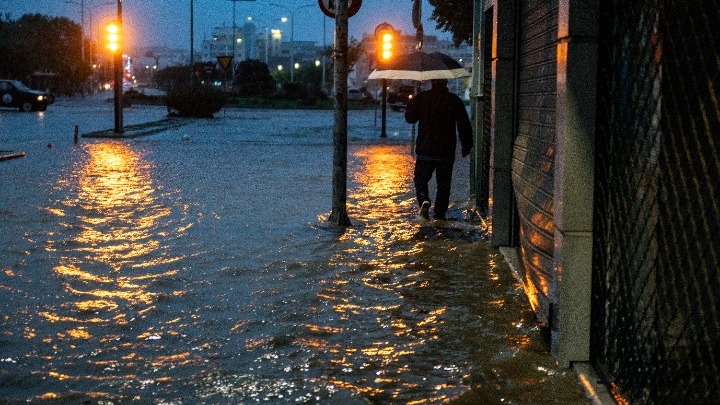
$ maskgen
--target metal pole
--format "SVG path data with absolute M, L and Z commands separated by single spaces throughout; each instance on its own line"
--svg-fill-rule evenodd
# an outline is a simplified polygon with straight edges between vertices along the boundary
M 323 14 L 323 35 L 322 58 L 322 74 L 321 72 L 322 78 L 321 91 L 325 94 L 327 94 L 326 77 L 326 24 L 327 16 Z
M 232 59 L 231 82 L 231 86 L 234 85 L 236 70 L 236 42 L 237 44 L 236 37 L 236 4 L 237 0 L 231 0 L 233 4 L 232 29 L 232 44 L 233 48 Z
M 381 97 L 382 101 L 381 122 L 381 132 L 380 137 L 383 138 L 387 137 L 386 130 L 386 126 L 387 104 L 387 94 L 388 80 L 383 78 L 382 83 L 382 90 Z
M 265 38 L 264 61 L 267 66 L 268 60 L 269 51 L 270 37 L 270 28 L 266 26 L 265 29 Z
M 333 167 L 333 184 L 332 211 L 330 215 L 329 222 L 339 226 L 350 226 L 351 223 L 347 213 L 347 129 L 348 125 L 347 118 L 347 80 L 348 58 L 348 0 L 338 0 L 335 25 L 334 68 L 334 128 L 333 132 L 334 144 Z
M 122 0 L 117 0 L 117 15 L 118 23 L 121 28 L 121 45 L 119 50 L 114 54 L 114 132 L 121 135 L 124 131 L 123 120 L 123 87 L 122 56 L 124 48 L 123 44 L 124 40 L 124 34 L 122 18 Z
M 296 9 L 291 12 L 291 20 L 290 18 L 291 26 L 291 38 L 290 61 L 290 82 L 294 82 L 294 69 L 295 71 L 294 62 L 294 45 L 295 47 L 294 38 L 294 16 L 297 9 Z
M 81 59 L 84 65 L 85 61 L 86 63 L 85 52 L 85 45 L 84 30 L 85 22 L 84 24 L 85 4 L 85 0 L 81 0 Z
M 487 202 L 481 201 L 481 191 L 484 186 L 482 179 L 483 137 L 483 111 L 484 107 L 483 92 L 484 79 L 483 52 L 484 48 L 482 42 L 484 38 L 483 32 L 484 6 L 484 0 L 474 0 L 473 11 L 473 51 L 471 101 L 471 109 L 473 121 L 473 138 L 475 146 L 471 154 L 470 171 L 470 193 L 476 207 L 480 208 L 486 206 Z
M 190 0 L 190 80 L 191 88 L 194 83 L 194 1 Z

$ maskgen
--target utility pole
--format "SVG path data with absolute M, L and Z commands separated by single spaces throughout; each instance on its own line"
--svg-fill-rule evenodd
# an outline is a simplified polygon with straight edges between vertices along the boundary
M 334 141 L 332 211 L 328 222 L 340 226 L 352 226 L 347 213 L 347 114 L 347 86 L 348 64 L 348 0 L 336 0 L 336 7 L 334 56 L 335 60 L 334 69 L 334 127 L 333 131 Z
M 125 38 L 125 34 L 123 29 L 122 6 L 122 0 L 117 0 L 117 17 L 120 33 L 119 41 L 120 45 L 118 51 L 114 53 L 114 134 L 123 134 L 124 130 L 123 119 L 123 70 L 122 61 L 124 48 L 123 44 Z
M 194 84 L 194 0 L 190 0 L 190 81 L 191 89 Z
M 325 94 L 327 94 L 326 77 L 326 47 L 327 49 L 326 40 L 326 24 L 327 16 L 323 15 L 323 33 L 322 56 L 322 62 L 321 85 L 321 91 Z

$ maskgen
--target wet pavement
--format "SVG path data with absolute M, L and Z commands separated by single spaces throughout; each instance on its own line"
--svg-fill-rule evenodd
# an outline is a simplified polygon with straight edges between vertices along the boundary
M 468 210 L 468 159 L 457 159 L 448 222 L 418 223 L 412 185 L 411 128 L 398 113 L 388 113 L 388 139 L 381 140 L 374 110 L 349 111 L 349 157 L 348 210 L 353 226 L 342 230 L 326 224 L 331 204 L 332 160 L 332 111 L 227 109 L 212 120 L 191 120 L 150 136 L 120 140 L 82 138 L 76 146 L 72 141 L 73 125 L 79 125 L 82 133 L 112 128 L 111 104 L 61 99 L 44 113 L 23 114 L 0 110 L 0 149 L 27 152 L 26 157 L 0 162 L 0 403 L 152 403 L 156 404 L 335 403 L 590 404 L 573 372 L 555 366 L 521 288 L 497 250 L 490 248 L 484 224 Z M 125 112 L 126 125 L 164 119 L 164 108 L 135 106 Z

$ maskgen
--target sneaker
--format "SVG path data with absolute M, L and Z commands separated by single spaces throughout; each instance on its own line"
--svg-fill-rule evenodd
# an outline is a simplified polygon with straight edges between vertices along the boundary
M 419 217 L 425 220 L 429 220 L 429 211 L 431 203 L 428 201 L 424 201 L 421 206 L 420 209 L 419 213 Z

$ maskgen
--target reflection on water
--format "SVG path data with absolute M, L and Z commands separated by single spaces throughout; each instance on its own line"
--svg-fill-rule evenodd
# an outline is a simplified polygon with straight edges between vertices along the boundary
M 305 162 L 309 153 L 290 153 L 276 145 L 274 154 L 264 155 L 257 145 L 237 146 L 238 156 L 262 155 L 248 164 L 212 165 L 215 156 L 227 157 L 226 146 L 194 144 L 197 152 L 177 162 L 169 142 L 156 147 L 142 143 L 102 142 L 84 144 L 71 165 L 58 175 L 37 231 L 25 234 L 29 241 L 42 241 L 42 249 L 28 251 L 0 276 L 0 296 L 5 314 L 0 345 L 0 398 L 38 399 L 46 403 L 72 403 L 79 400 L 135 400 L 156 403 L 235 404 L 266 401 L 272 403 L 387 403 L 436 404 L 460 397 L 468 403 L 491 404 L 584 403 L 572 377 L 557 369 L 543 348 L 524 295 L 495 251 L 488 249 L 482 224 L 465 218 L 461 203 L 450 208 L 449 221 L 420 226 L 415 219 L 416 206 L 412 186 L 413 160 L 406 145 L 357 144 L 350 147 L 349 211 L 355 226 L 340 231 L 321 222 L 306 224 L 295 215 L 277 215 L 276 224 L 259 223 L 251 210 L 236 212 L 246 199 L 241 195 L 210 196 L 205 192 L 221 183 L 224 190 L 261 172 L 264 181 L 248 193 L 267 193 L 251 198 L 280 201 L 298 178 L 316 178 L 316 169 Z M 321 188 L 308 180 L 305 199 L 321 198 Z M 257 254 L 258 237 L 266 249 Z M 193 176 L 191 169 L 213 176 Z M 322 146 L 313 146 L 312 153 L 319 155 Z
M 61 284 L 61 300 L 55 304 L 44 305 L 37 315 L 49 323 L 26 335 L 30 339 L 49 330 L 55 332 L 42 336 L 42 343 L 52 348 L 54 354 L 48 357 L 47 376 L 56 381 L 105 381 L 113 379 L 112 372 L 120 368 L 130 369 L 142 356 L 136 352 L 146 341 L 156 339 L 159 334 L 152 331 L 137 331 L 133 340 L 129 331 L 131 323 L 150 316 L 160 302 L 183 291 L 163 291 L 152 285 L 161 280 L 171 278 L 178 273 L 177 263 L 185 257 L 172 252 L 173 240 L 181 239 L 191 226 L 183 212 L 175 213 L 165 204 L 151 177 L 153 166 L 130 147 L 120 142 L 88 143 L 83 148 L 84 155 L 55 186 L 55 192 L 63 197 L 46 209 L 55 219 L 56 227 L 48 233 L 45 248 L 54 258 L 52 278 Z M 168 354 L 151 359 L 153 366 L 188 362 L 188 354 Z M 54 398 L 55 392 L 46 392 L 39 398 Z M 133 373 L 120 377 L 125 380 L 138 379 Z M 161 329 L 160 324 L 150 329 Z M 61 364 L 72 364 L 69 369 Z M 65 368 L 64 373 L 55 370 Z
M 151 166 L 123 143 L 98 143 L 86 145 L 87 159 L 74 171 L 73 184 L 59 184 L 60 188 L 69 187 L 78 191 L 71 194 L 57 207 L 51 207 L 52 213 L 62 218 L 58 224 L 66 230 L 55 234 L 62 239 L 50 239 L 46 249 L 60 253 L 54 270 L 65 282 L 65 289 L 79 299 L 64 306 L 74 306 L 81 313 L 105 313 L 112 316 L 113 322 L 126 322 L 125 314 L 115 312 L 119 306 L 140 305 L 150 309 L 158 295 L 148 290 L 147 285 L 156 279 L 176 274 L 176 269 L 154 272 L 181 259 L 164 252 L 163 240 L 169 230 L 163 228 L 171 210 L 156 200 L 157 194 L 150 177 Z M 181 237 L 185 228 L 173 229 L 176 237 Z M 53 315 L 45 315 L 53 321 Z

